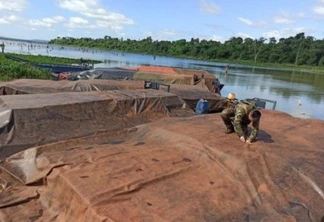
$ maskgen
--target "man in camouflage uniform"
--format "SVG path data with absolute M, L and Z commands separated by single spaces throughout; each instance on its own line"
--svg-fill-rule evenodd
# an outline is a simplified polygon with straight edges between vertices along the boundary
M 225 125 L 227 129 L 225 133 L 229 134 L 235 132 L 236 132 L 242 142 L 250 143 L 254 141 L 258 134 L 259 130 L 259 126 L 261 115 L 260 111 L 255 108 L 257 108 L 255 102 L 242 101 L 236 105 L 234 111 L 226 109 L 222 112 L 221 116 Z M 251 122 L 251 133 L 248 137 L 248 126 Z

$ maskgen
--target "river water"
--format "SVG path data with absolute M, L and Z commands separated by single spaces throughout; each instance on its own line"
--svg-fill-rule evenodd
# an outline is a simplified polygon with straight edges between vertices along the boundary
M 133 67 L 141 65 L 152 65 L 176 67 L 180 68 L 203 69 L 215 75 L 225 85 L 221 92 L 224 97 L 230 92 L 235 93 L 238 99 L 252 98 L 256 97 L 276 101 L 276 110 L 282 111 L 299 118 L 312 118 L 324 120 L 324 74 L 312 74 L 286 70 L 252 67 L 240 65 L 201 61 L 197 60 L 183 59 L 168 57 L 147 55 L 106 51 L 79 49 L 81 48 L 50 46 L 39 44 L 31 47 L 26 43 L 22 44 L 17 42 L 4 41 L 6 46 L 5 51 L 26 54 L 39 55 L 37 54 L 52 56 L 101 60 L 103 62 L 94 66 L 96 67 Z M 223 68 L 228 65 L 230 70 L 226 75 Z M 268 102 L 266 108 L 272 108 L 272 104 Z

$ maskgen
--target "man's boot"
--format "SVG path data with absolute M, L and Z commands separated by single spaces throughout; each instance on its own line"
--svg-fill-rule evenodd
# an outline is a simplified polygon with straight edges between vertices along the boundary
M 222 112 L 221 117 L 227 129 L 225 132 L 227 134 L 233 133 L 234 132 L 234 128 L 232 124 L 231 117 L 226 115 L 229 114 L 225 112 L 229 110 L 224 109 L 226 110 Z

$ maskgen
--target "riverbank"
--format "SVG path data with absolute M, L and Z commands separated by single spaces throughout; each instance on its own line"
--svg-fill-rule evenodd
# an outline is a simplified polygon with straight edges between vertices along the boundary
M 9 81 L 17 79 L 25 78 L 30 79 L 50 79 L 50 71 L 46 69 L 42 69 L 34 67 L 29 63 L 53 64 L 62 64 L 67 65 L 80 64 L 82 60 L 81 59 L 76 59 L 57 57 L 38 55 L 28 55 L 13 53 L 0 53 L 0 81 Z M 12 56 L 28 61 L 23 63 L 11 60 L 6 58 L 5 55 Z M 98 60 L 83 60 L 89 63 L 93 64 L 102 63 Z
M 38 69 L 28 64 L 25 64 L 9 60 L 9 59 L 5 58 L 5 54 L 0 54 L 0 81 L 10 81 L 16 79 L 26 78 L 31 79 L 50 79 L 50 73 L 48 70 L 44 70 Z
M 199 61 L 205 61 L 210 62 L 219 63 L 224 65 L 224 69 L 227 65 L 230 69 L 230 67 L 235 67 L 238 65 L 243 66 L 247 66 L 248 68 L 265 69 L 276 69 L 286 71 L 294 71 L 302 73 L 320 74 L 324 74 L 324 65 L 323 67 L 319 66 L 315 66 L 299 65 L 298 66 L 291 64 L 268 63 L 257 62 L 255 64 L 254 61 L 236 60 L 205 60 L 199 59 L 192 57 L 185 57 L 180 56 L 175 58 L 185 59 L 189 59 Z
M 290 64 L 286 64 L 260 63 L 255 63 L 255 64 L 251 61 L 238 61 L 234 63 L 232 62 L 234 61 L 229 61 L 229 63 L 233 64 L 237 64 L 250 66 L 258 68 L 268 68 L 284 70 L 293 71 L 304 73 L 319 74 L 323 74 L 324 76 L 324 67 L 305 66 L 297 66 Z
M 44 55 L 29 55 L 14 53 L 5 53 L 5 55 L 9 55 L 16 57 L 36 63 L 51 64 L 64 64 L 66 65 L 79 64 L 86 61 L 92 64 L 92 63 L 95 64 L 101 63 L 103 61 L 97 60 L 85 60 L 80 57 L 80 59 L 76 59 L 65 57 L 46 56 Z

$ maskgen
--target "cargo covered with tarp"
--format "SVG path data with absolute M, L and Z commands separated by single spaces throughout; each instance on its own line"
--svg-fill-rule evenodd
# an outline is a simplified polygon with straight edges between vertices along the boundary
M 177 68 L 158 66 L 140 66 L 135 68 L 125 67 L 99 68 L 94 69 L 81 72 L 53 74 L 56 80 L 61 80 L 66 79 L 70 80 L 91 79 L 103 79 L 120 80 L 124 79 L 135 80 L 143 80 L 153 81 L 161 83 L 172 84 L 191 85 L 195 85 L 206 88 L 210 91 L 214 92 L 214 86 L 213 84 L 216 80 L 216 76 L 204 70 L 191 69 Z
M 52 79 L 55 80 L 69 80 L 73 81 L 83 79 L 107 79 L 116 80 L 129 79 L 133 79 L 133 75 L 135 71 L 135 69 L 118 67 L 115 67 L 111 68 L 97 68 L 89 70 L 77 72 L 71 72 L 55 73 L 51 73 Z
M 102 130 L 105 131 L 114 131 L 159 119 L 172 116 L 194 115 L 194 112 L 188 108 L 183 100 L 174 94 L 155 90 L 115 90 L 104 92 L 79 92 L 36 94 L 5 96 L 0 97 L 0 159 L 29 147 L 72 138 L 76 138 L 97 133 Z
M 75 92 L 94 91 L 125 90 L 123 89 L 140 90 L 144 89 L 144 81 L 122 80 L 105 80 L 95 79 L 89 80 L 67 81 L 34 80 L 32 79 L 21 79 L 13 81 L 0 83 L 0 95 L 32 94 L 41 93 Z M 175 94 L 184 100 L 190 108 L 194 110 L 197 103 L 201 99 L 208 100 L 211 113 L 212 112 L 221 111 L 226 105 L 226 99 L 215 93 L 211 92 L 205 88 L 192 85 L 186 85 L 170 84 L 170 92 Z M 166 91 L 166 89 L 161 87 L 160 91 Z
M 225 108 L 227 107 L 228 100 L 220 95 L 216 93 L 213 93 L 208 90 L 204 88 L 194 86 L 186 85 L 176 85 L 172 84 L 170 88 L 170 92 L 175 94 L 184 100 L 189 107 L 194 110 L 195 110 L 198 101 L 201 99 L 207 100 L 209 105 L 209 112 L 220 112 Z
M 219 114 L 204 115 L 184 118 L 169 118 L 138 126 L 122 131 L 118 134 L 104 133 L 77 139 L 59 142 L 31 148 L 8 158 L 0 164 L 0 220 L 6 221 L 164 221 L 321 221 L 324 215 L 324 149 L 322 145 L 322 133 L 324 129 L 324 122 L 319 120 L 299 119 L 277 111 L 262 110 L 262 126 L 257 142 L 250 145 L 241 143 L 235 134 L 227 135 L 223 133 L 224 126 Z
M 113 90 L 136 89 L 144 89 L 144 81 L 111 80 L 92 79 L 88 80 L 68 81 L 53 81 L 49 80 L 29 79 L 19 79 L 14 81 L 4 82 L 0 82 L 0 95 L 30 94 L 41 93 L 71 92 L 97 91 Z
M 136 69 L 133 78 L 135 80 L 147 80 L 159 82 L 169 84 L 194 85 L 206 88 L 210 91 L 214 91 L 213 83 L 216 81 L 216 77 L 208 72 L 204 70 L 189 69 L 177 68 L 166 67 L 152 66 L 141 66 Z

